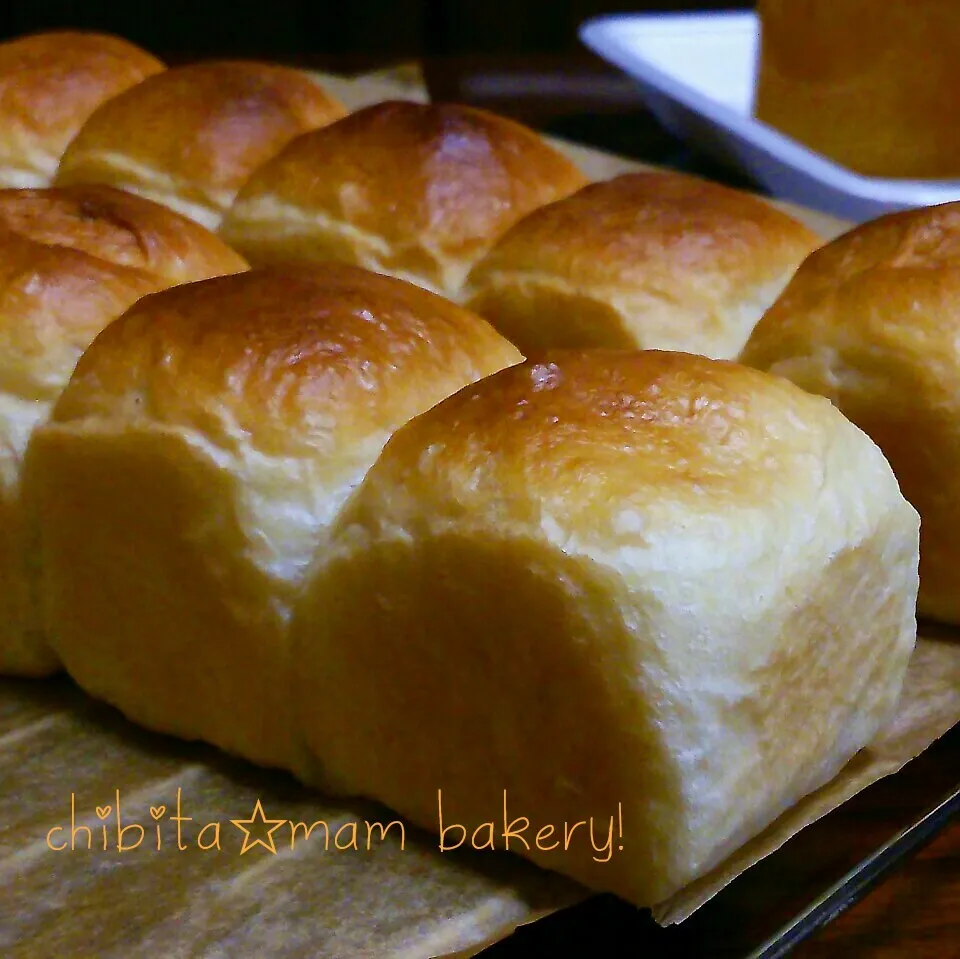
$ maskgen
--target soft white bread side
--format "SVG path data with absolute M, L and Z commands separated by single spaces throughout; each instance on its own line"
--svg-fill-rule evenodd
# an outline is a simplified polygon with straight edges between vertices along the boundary
M 742 354 L 742 363 L 788 378 L 808 391 L 825 396 L 875 440 L 889 460 L 907 498 L 922 518 L 919 613 L 947 622 L 960 623 L 960 407 L 960 202 L 884 216 L 858 227 L 819 250 L 804 263 L 783 295 L 759 322 Z
M 547 355 L 479 381 L 414 420 L 395 435 L 338 521 L 329 547 L 308 577 L 294 627 L 298 713 L 317 766 L 310 775 L 331 790 L 374 797 L 424 828 L 437 831 L 439 789 L 446 823 L 464 824 L 476 844 L 503 835 L 505 790 L 509 817 L 527 817 L 532 826 L 508 848 L 584 883 L 644 906 L 662 900 L 710 869 L 804 796 L 830 779 L 873 736 L 895 708 L 916 635 L 918 521 L 880 450 L 829 403 L 782 380 L 732 364 L 677 353 L 596 351 Z M 565 841 L 564 826 L 592 820 L 595 850 L 587 824 Z
M 467 106 L 388 101 L 370 106 L 320 130 L 302 135 L 254 174 L 240 192 L 222 225 L 221 234 L 256 266 L 280 262 L 314 262 L 326 260 L 349 263 L 402 278 L 455 300 L 470 268 L 510 226 L 533 209 L 570 194 L 588 181 L 575 165 L 533 131 L 509 119 Z
M 758 196 L 671 171 L 628 174 L 588 186 L 569 197 L 533 212 L 508 231 L 471 273 L 460 299 L 485 317 L 527 355 L 543 349 L 599 347 L 678 350 L 723 359 L 735 359 L 761 315 L 778 296 L 804 258 L 822 242 L 809 229 Z
M 294 762 L 287 624 L 301 576 L 339 510 L 396 428 L 464 385 L 522 359 L 513 347 L 481 319 L 415 286 L 350 267 L 268 269 L 189 285 L 145 298 L 102 333 L 84 355 L 48 422 L 35 433 L 28 452 L 25 483 L 39 536 L 40 596 L 48 638 L 72 677 L 88 691 L 149 728 L 206 742 L 265 765 L 289 768 Z
M 93 113 L 64 153 L 56 178 L 57 185 L 100 183 L 118 187 L 162 203 L 211 229 L 216 229 L 237 191 L 254 170 L 302 133 L 342 117 L 346 110 L 302 70 L 253 62 L 209 61 L 165 70 L 108 101 Z
M 145 51 L 118 37 L 78 31 L 54 31 L 22 37 L 0 44 L 0 188 L 44 187 L 50 185 L 66 146 L 90 116 L 102 103 L 164 69 L 164 64 Z
M 246 270 L 246 262 L 213 233 L 157 204 L 107 187 L 79 187 L 70 189 L 0 190 L 0 674 L 43 675 L 56 669 L 57 660 L 40 636 L 30 592 L 30 568 L 37 560 L 25 528 L 21 490 L 22 459 L 32 430 L 47 417 L 85 347 L 110 322 L 142 296 L 178 283 Z

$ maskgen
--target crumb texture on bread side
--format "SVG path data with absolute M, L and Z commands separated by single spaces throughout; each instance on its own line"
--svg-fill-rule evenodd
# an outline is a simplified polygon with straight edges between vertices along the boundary
M 571 193 L 588 182 L 576 166 L 533 131 L 509 119 L 467 106 L 390 101 L 372 105 L 320 130 L 303 135 L 255 173 L 241 191 L 223 224 L 223 235 L 255 264 L 295 261 L 336 260 L 393 275 L 455 299 L 468 270 L 510 226 L 533 209 Z
M 508 848 L 597 889 L 649 906 L 705 873 L 799 799 L 832 778 L 893 712 L 915 639 L 918 522 L 878 448 L 825 400 L 757 371 L 675 352 L 557 352 L 506 370 L 464 389 L 397 432 L 338 521 L 329 548 L 310 570 L 294 622 L 296 704 L 319 782 L 331 790 L 376 798 L 426 829 L 438 829 L 438 789 L 449 822 L 501 830 L 505 794 L 511 817 L 530 818 L 529 851 L 515 840 Z M 592 822 L 601 847 L 620 806 L 622 834 L 606 855 L 590 843 L 587 829 L 564 848 L 563 823 Z M 531 841 L 544 823 L 557 829 L 539 849 Z
M 323 541 L 325 531 L 395 428 L 467 383 L 521 359 L 514 348 L 478 317 L 411 285 L 346 266 L 260 270 L 186 286 L 145 298 L 103 333 L 84 356 L 49 422 L 33 436 L 27 463 L 32 508 L 40 528 L 41 594 L 44 627 L 67 670 L 81 686 L 150 728 L 206 742 L 266 765 L 288 768 L 294 762 L 286 639 L 288 620 L 303 570 Z
M 741 355 L 741 362 L 791 380 L 806 390 L 827 397 L 881 447 L 892 466 L 904 494 L 921 515 L 920 614 L 960 624 L 960 594 L 955 586 L 960 553 L 954 531 L 960 524 L 960 403 L 957 386 L 960 381 L 960 204 L 955 203 L 880 217 L 841 236 L 808 258 L 785 291 L 758 324 Z
M 786 285 L 800 263 L 821 241 L 806 227 L 758 196 L 685 175 L 669 172 L 637 172 L 587 186 L 571 196 L 534 211 L 510 229 L 473 270 L 463 290 L 463 302 L 488 319 L 528 355 L 538 350 L 561 348 L 634 348 L 685 351 L 720 359 L 735 359 L 758 319 Z

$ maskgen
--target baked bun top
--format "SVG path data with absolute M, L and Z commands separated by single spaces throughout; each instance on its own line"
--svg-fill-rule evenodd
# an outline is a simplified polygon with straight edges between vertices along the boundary
M 892 473 L 881 452 L 826 399 L 808 394 L 787 381 L 733 363 L 675 352 L 606 350 L 551 351 L 467 387 L 399 430 L 365 481 L 363 501 L 370 508 L 365 520 L 405 527 L 405 504 L 417 511 L 429 500 L 439 526 L 449 517 L 474 516 L 475 524 L 514 532 L 529 529 L 627 564 L 633 562 L 629 548 L 643 545 L 648 562 L 656 561 L 657 542 L 668 543 L 717 518 L 717 556 L 748 556 L 775 541 L 776 531 L 796 527 L 796 509 L 819 510 L 827 467 L 837 488 L 857 482 L 868 461 L 887 485 L 872 494 L 900 499 Z M 715 556 L 686 556 L 685 564 L 715 563 Z M 730 543 L 730 529 L 740 529 L 742 541 Z M 409 501 L 394 494 L 397 489 L 411 490 Z M 659 561 L 675 562 L 668 550 Z
M 40 187 L 49 185 L 67 145 L 90 115 L 105 101 L 164 69 L 164 64 L 145 51 L 118 37 L 78 31 L 57 31 L 26 36 L 0 44 L 0 187 Z
M 842 391 L 873 392 L 876 399 L 895 391 L 915 402 L 923 396 L 932 405 L 948 404 L 960 417 L 960 397 L 956 391 L 960 367 L 960 350 L 957 343 L 960 311 L 960 201 L 882 216 L 857 227 L 808 256 L 782 295 L 758 323 L 741 356 L 744 363 L 763 368 L 774 364 L 809 363 L 840 369 L 856 366 L 878 375 L 848 383 L 836 378 L 834 398 Z
M 960 598 L 955 583 L 960 551 L 955 531 L 960 523 L 960 283 L 960 202 L 886 215 L 857 227 L 809 256 L 783 294 L 756 327 L 740 358 L 744 363 L 786 378 L 808 391 L 827 397 L 881 447 L 894 469 L 903 493 L 922 516 L 919 613 L 947 622 L 960 623 Z
M 78 251 L 119 266 L 135 269 L 157 276 L 168 284 L 184 283 L 218 275 L 240 272 L 247 269 L 246 261 L 215 234 L 164 206 L 117 189 L 98 184 L 33 190 L 0 190 L 0 228 L 47 247 Z
M 246 270 L 246 262 L 216 236 L 197 224 L 146 200 L 104 186 L 0 191 L 0 391 L 33 401 L 52 401 L 60 392 L 78 357 L 95 335 L 141 296 L 175 284 Z
M 537 207 L 571 193 L 588 182 L 582 172 L 534 132 L 506 118 L 466 106 L 389 101 L 372 105 L 320 130 L 301 136 L 254 174 L 241 191 L 223 226 L 224 235 L 256 265 L 287 260 L 336 260 L 391 274 L 448 296 L 454 296 L 470 267 L 513 223 Z
M 369 456 L 368 444 L 468 382 L 522 359 L 514 348 L 479 317 L 412 285 L 357 268 L 333 265 L 274 267 L 175 288 L 145 298 L 103 332 L 83 356 L 52 417 L 60 423 L 89 417 L 99 423 L 157 423 L 198 433 L 228 452 L 254 451 L 258 456 L 329 457 L 331 474 Z
M 107 102 L 89 118 L 64 154 L 57 177 L 57 184 L 100 183 L 121 187 L 167 205 L 214 230 L 247 176 L 299 134 L 343 116 L 346 110 L 303 71 L 280 66 L 240 61 L 211 61 L 166 70 Z
M 526 351 L 556 347 L 588 347 L 677 349 L 730 360 L 737 355 L 753 326 L 803 260 L 822 241 L 805 226 L 758 196 L 686 175 L 669 172 L 637 172 L 590 185 L 567 198 L 535 211 L 514 226 L 473 270 L 463 296 Z M 519 300 L 565 302 L 568 307 L 560 317 L 531 306 L 528 316 L 515 316 Z

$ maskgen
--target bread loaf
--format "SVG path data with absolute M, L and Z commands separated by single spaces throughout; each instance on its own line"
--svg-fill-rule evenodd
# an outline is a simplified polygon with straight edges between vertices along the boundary
M 326 549 L 308 575 L 294 624 L 295 698 L 303 731 L 315 760 L 314 781 L 331 791 L 374 797 L 426 830 L 452 824 L 446 843 L 504 848 L 507 823 L 523 832 L 508 847 L 538 863 L 643 906 L 659 902 L 709 870 L 805 795 L 826 782 L 874 736 L 895 706 L 916 636 L 918 521 L 880 450 L 827 401 L 755 370 L 676 352 L 557 352 L 513 367 L 465 388 L 398 431 L 336 522 Z
M 821 242 L 809 229 L 757 196 L 678 173 L 631 173 L 584 188 L 568 198 L 536 210 L 513 227 L 472 271 L 462 298 L 529 355 L 541 349 L 593 347 L 679 350 L 724 359 L 735 359 L 760 316 L 782 290 L 798 265 Z
M 521 359 L 513 347 L 476 316 L 409 284 L 348 266 L 275 268 L 184 286 L 145 298 L 100 335 L 84 356 L 49 421 L 33 436 L 27 465 L 32 511 L 39 529 L 40 593 L 48 639 L 78 684 L 146 727 L 209 743 L 262 764 L 290 768 L 295 764 L 295 734 L 291 714 L 288 620 L 302 573 L 350 494 L 395 428 L 464 385 Z
M 214 230 L 241 185 L 256 168 L 301 133 L 343 116 L 345 109 L 304 72 L 290 68 L 250 62 L 210 61 L 166 70 L 107 102 L 90 117 L 64 154 L 56 179 L 57 184 L 100 183 L 122 188 L 166 205 Z
M 257 171 L 243 188 L 222 226 L 222 235 L 256 265 L 288 261 L 340 261 L 393 275 L 454 299 L 470 267 L 516 220 L 537 207 L 566 195 L 588 182 L 576 167 L 532 131 L 506 118 L 459 105 L 386 102 L 365 108 L 340 121 L 296 139 L 284 151 Z
M 758 198 L 675 174 L 638 174 L 587 187 L 583 174 L 529 129 L 469 107 L 383 103 L 350 116 L 303 72 L 223 61 L 168 70 L 134 51 L 130 69 L 75 103 L 9 169 L 48 171 L 85 108 L 89 117 L 63 155 L 54 190 L 0 192 L 0 674 L 42 675 L 63 667 L 80 686 L 142 725 L 292 772 L 332 792 L 376 798 L 422 828 L 463 830 L 461 844 L 505 847 L 588 885 L 649 906 L 700 877 L 839 770 L 893 712 L 916 636 L 918 519 L 881 450 L 832 404 L 768 373 L 675 350 L 732 357 L 818 238 Z M 889 411 L 906 401 L 925 470 L 934 447 L 951 463 L 948 333 L 879 317 L 949 296 L 952 218 L 945 213 L 902 235 L 881 230 L 809 259 L 794 283 L 857 285 L 857 272 L 925 269 L 900 292 L 878 279 L 847 335 L 816 346 L 816 357 L 867 356 L 843 387 Z M 761 324 L 748 359 L 776 370 L 772 355 L 829 327 L 815 310 L 776 327 L 779 303 Z M 849 412 L 900 463 L 900 449 L 856 403 Z M 790 357 L 782 371 L 809 388 L 817 378 Z M 203 226 L 216 228 L 262 268 L 255 269 Z M 945 576 L 927 605 L 945 610 Z M 550 352 L 554 345 L 626 348 Z
M 71 139 L 98 106 L 146 78 L 163 70 L 165 65 L 145 51 L 117 37 L 77 31 L 58 31 L 26 36 L 0 44 L 0 187 L 44 187 L 50 185 L 62 155 Z
M 826 396 L 876 441 L 890 461 L 906 498 L 917 508 L 922 519 L 920 613 L 948 622 L 960 623 L 960 591 L 956 588 L 960 549 L 955 532 L 960 521 L 960 207 L 960 202 L 889 215 L 859 226 L 815 253 L 804 263 L 790 285 L 757 326 L 742 355 L 743 362 L 790 379 L 808 391 Z
M 103 186 L 63 189 L 0 191 L 0 674 L 43 675 L 56 669 L 57 659 L 41 639 L 31 594 L 31 569 L 37 559 L 25 528 L 21 484 L 22 460 L 32 430 L 44 420 L 68 380 L 80 355 L 99 332 L 142 295 L 178 283 L 246 269 L 244 260 L 207 230 L 154 203 Z

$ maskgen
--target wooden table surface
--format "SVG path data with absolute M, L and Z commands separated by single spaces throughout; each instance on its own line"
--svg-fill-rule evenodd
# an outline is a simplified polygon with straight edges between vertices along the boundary
M 858 862 L 954 789 L 960 777 L 960 726 L 896 775 L 883 780 L 825 819 L 804 831 L 774 856 L 754 867 L 684 924 L 661 930 L 646 915 L 603 896 L 523 930 L 483 954 L 484 959 L 574 956 L 695 957 L 745 957 Z M 637 159 L 707 175 L 733 185 L 753 186 L 739 174 L 726 170 L 668 135 L 648 112 L 629 81 L 587 54 L 574 58 L 486 58 L 434 60 L 423 64 L 432 98 L 470 103 L 506 113 L 548 132 Z M 912 857 L 869 894 L 791 953 L 799 959 L 847 959 L 853 957 L 956 959 L 960 956 L 960 821 L 954 820 L 933 842 Z

